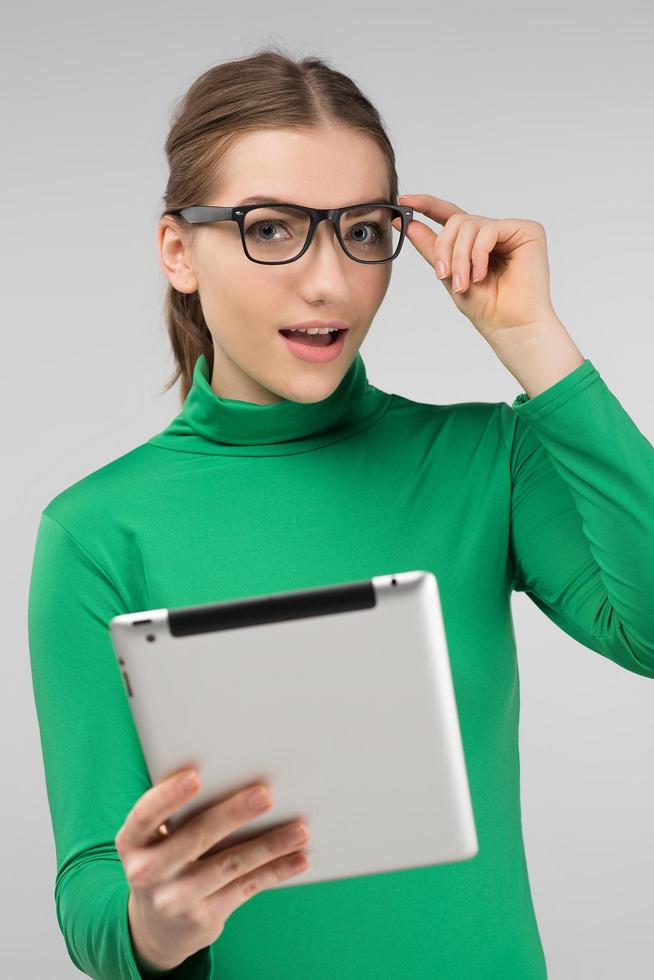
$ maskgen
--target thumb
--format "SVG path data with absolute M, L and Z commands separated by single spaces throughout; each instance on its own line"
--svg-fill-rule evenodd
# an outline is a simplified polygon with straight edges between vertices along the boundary
M 415 248 L 435 271 L 435 247 L 438 240 L 438 235 L 423 222 L 414 218 L 407 224 L 406 236 Z M 397 199 L 400 203 L 411 207 L 413 198 L 409 195 L 404 195 Z M 399 219 L 397 219 L 399 228 Z

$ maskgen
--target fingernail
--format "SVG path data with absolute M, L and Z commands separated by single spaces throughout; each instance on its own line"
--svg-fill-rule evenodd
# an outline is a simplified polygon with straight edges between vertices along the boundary
M 446 265 L 444 261 L 440 260 L 436 262 L 436 267 L 437 276 L 440 280 L 445 276 L 446 272 Z
M 460 288 L 462 281 L 460 273 L 455 273 L 453 277 L 453 283 L 452 283 L 454 291 L 456 291 Z

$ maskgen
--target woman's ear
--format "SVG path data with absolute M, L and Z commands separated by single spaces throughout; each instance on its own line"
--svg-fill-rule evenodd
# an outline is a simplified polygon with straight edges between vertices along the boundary
M 156 239 L 160 265 L 166 277 L 174 288 L 183 293 L 194 293 L 198 288 L 197 277 L 193 268 L 189 263 L 191 256 L 190 242 L 186 240 L 176 223 L 166 218 L 161 218 L 157 228 Z

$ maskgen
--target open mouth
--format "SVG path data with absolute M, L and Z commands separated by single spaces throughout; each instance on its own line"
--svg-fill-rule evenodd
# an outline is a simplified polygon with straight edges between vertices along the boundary
M 283 329 L 278 332 L 288 339 L 300 344 L 313 347 L 323 347 L 330 346 L 336 342 L 341 334 L 346 333 L 345 329 L 336 329 L 326 334 L 310 334 L 306 332 L 288 329 Z

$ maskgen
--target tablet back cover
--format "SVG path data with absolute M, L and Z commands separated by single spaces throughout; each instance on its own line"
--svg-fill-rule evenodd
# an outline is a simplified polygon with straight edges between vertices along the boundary
M 114 649 L 153 785 L 186 766 L 198 768 L 202 788 L 166 822 L 172 831 L 199 811 L 258 781 L 271 789 L 273 807 L 218 842 L 206 856 L 301 817 L 307 825 L 311 840 L 302 848 L 310 862 L 307 870 L 271 887 L 291 887 L 318 881 L 466 860 L 479 852 L 437 583 L 432 572 L 411 571 L 329 586 L 189 607 L 151 610 L 115 616 L 109 624 Z

